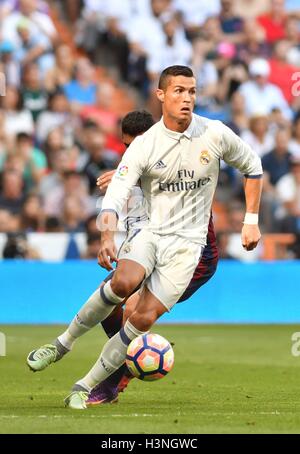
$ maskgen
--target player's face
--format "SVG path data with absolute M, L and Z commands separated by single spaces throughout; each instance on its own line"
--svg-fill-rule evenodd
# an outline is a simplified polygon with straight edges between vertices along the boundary
M 163 114 L 175 120 L 185 122 L 189 121 L 191 118 L 195 103 L 196 97 L 196 82 L 194 77 L 174 76 L 168 78 L 168 84 L 165 90 L 158 90 L 158 96 L 163 104 Z

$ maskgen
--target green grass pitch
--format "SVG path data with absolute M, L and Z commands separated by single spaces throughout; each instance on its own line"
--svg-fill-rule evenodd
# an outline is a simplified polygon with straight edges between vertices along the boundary
M 63 407 L 63 400 L 75 380 L 83 376 L 98 356 L 105 339 L 100 329 L 96 328 L 77 342 L 73 352 L 58 363 L 39 373 L 32 373 L 26 368 L 25 357 L 31 349 L 51 340 L 62 331 L 62 326 L 0 326 L 0 330 L 7 336 L 7 357 L 0 357 L 0 433 L 96 433 L 100 434 L 149 433 L 193 434 L 198 433 L 300 433 L 300 358 L 291 355 L 291 335 L 300 328 L 292 325 L 281 326 L 260 326 L 160 325 L 153 330 L 175 343 L 175 365 L 173 370 L 166 378 L 154 383 L 149 383 L 133 380 L 125 393 L 121 394 L 118 404 L 105 405 L 83 411 L 68 410 Z

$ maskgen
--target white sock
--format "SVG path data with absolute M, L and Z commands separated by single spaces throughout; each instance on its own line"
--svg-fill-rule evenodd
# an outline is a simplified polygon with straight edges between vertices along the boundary
M 76 338 L 71 335 L 69 331 L 69 329 L 68 329 L 56 339 L 67 349 L 70 350 L 74 347 L 73 346 L 76 339 Z
M 79 385 L 87 389 L 96 387 L 95 386 L 104 380 L 120 367 L 125 361 L 127 349 L 130 342 L 135 338 L 145 333 L 138 330 L 127 320 L 123 328 L 117 334 L 107 341 L 98 360 L 86 376 L 75 384 Z
M 95 291 L 90 297 L 72 321 L 67 329 L 58 339 L 61 344 L 68 349 L 71 350 L 76 339 L 84 334 L 100 322 L 109 316 L 115 307 L 125 299 L 116 295 L 111 289 L 110 280 L 105 285 Z

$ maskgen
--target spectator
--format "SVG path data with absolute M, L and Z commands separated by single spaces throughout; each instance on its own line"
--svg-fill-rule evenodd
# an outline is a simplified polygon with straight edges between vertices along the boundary
M 226 65 L 222 74 L 219 81 L 218 87 L 218 91 L 217 96 L 219 101 L 223 104 L 227 102 L 231 97 L 248 79 L 248 75 L 246 67 L 244 63 L 238 60 L 232 60 L 224 55 L 225 49 L 220 50 L 223 61 Z M 227 44 L 228 46 L 232 46 L 233 45 Z
M 19 219 L 17 216 L 13 216 L 11 212 L 5 209 L 0 208 L 0 233 L 5 233 L 14 232 L 18 230 L 19 230 Z
M 101 129 L 93 123 L 86 123 L 83 128 L 83 145 L 86 158 L 86 163 L 80 168 L 87 177 L 88 178 L 90 191 L 92 193 L 96 191 L 96 182 L 100 173 L 106 170 L 114 169 L 117 165 L 119 158 L 117 154 L 105 149 L 105 137 Z
M 14 171 L 23 175 L 25 166 L 24 167 L 24 162 L 21 156 L 17 155 L 16 153 L 10 152 L 9 154 L 8 152 L 3 163 L 2 164 L 3 171 Z
M 270 132 L 274 135 L 275 135 L 278 129 L 290 128 L 291 124 L 291 123 L 283 114 L 281 110 L 277 108 L 273 108 L 271 112 L 268 116 L 269 120 L 269 126 Z
M 194 73 L 196 77 L 197 85 L 197 98 L 196 100 L 198 109 L 207 109 L 212 108 L 216 105 L 216 101 L 218 78 L 218 74 L 215 66 L 213 62 L 206 59 L 201 50 L 201 46 L 202 44 L 200 40 L 194 40 L 193 47 L 193 59 L 192 64 Z
M 99 34 L 105 33 L 106 27 L 106 20 L 105 11 L 108 4 L 105 0 L 83 0 L 83 7 L 80 20 L 77 22 L 76 27 L 75 39 L 76 45 L 80 48 L 84 49 L 90 56 L 93 60 L 96 48 L 99 41 Z M 68 0 L 68 4 L 72 2 L 72 0 Z
M 219 19 L 216 17 L 209 17 L 205 22 L 201 30 L 200 36 L 197 42 L 196 52 L 200 53 L 201 56 L 208 59 L 212 59 L 216 58 L 217 54 L 217 48 L 224 38 L 224 35 L 222 31 Z
M 14 48 L 11 42 L 7 40 L 2 41 L 0 36 L 0 68 L 1 72 L 5 75 L 7 85 L 16 86 L 14 87 L 19 87 L 20 83 L 20 69 L 19 64 L 15 61 L 14 56 Z
M 269 81 L 274 84 L 280 88 L 287 102 L 292 106 L 294 101 L 296 101 L 295 96 L 292 89 L 294 82 L 293 77 L 294 73 L 299 72 L 299 68 L 288 63 L 287 61 L 287 57 L 290 46 L 289 42 L 285 40 L 281 40 L 274 44 L 274 49 L 272 57 L 269 61 L 270 68 L 270 72 Z
M 87 248 L 85 252 L 82 256 L 81 258 L 84 259 L 97 259 L 99 250 L 100 248 L 100 236 L 99 232 L 94 234 L 89 234 L 87 238 Z
M 288 147 L 290 136 L 288 129 L 282 129 L 277 131 L 275 138 L 275 148 L 270 152 L 264 155 L 262 159 L 262 163 L 265 177 L 266 181 L 265 190 L 267 190 L 269 184 L 274 188 L 278 181 L 282 177 L 288 173 L 290 169 L 290 163 L 291 155 L 289 152 Z
M 252 116 L 249 121 L 249 129 L 242 133 L 241 138 L 246 141 L 259 156 L 262 157 L 272 150 L 274 147 L 274 134 L 270 134 L 269 127 L 268 116 L 262 113 L 258 113 Z
M 49 162 L 51 161 L 51 157 L 56 151 L 60 151 L 61 149 L 65 148 L 65 141 L 64 132 L 62 127 L 56 127 L 49 132 L 46 139 L 44 143 L 43 149 L 47 158 Z
M 96 124 L 102 130 L 105 135 L 105 148 L 109 149 L 121 155 L 123 155 L 125 148 L 120 136 L 120 116 L 112 108 L 112 100 L 117 96 L 114 87 L 110 84 L 103 82 L 97 87 L 97 103 L 93 106 L 87 106 L 82 109 L 80 113 L 81 119 L 85 122 L 89 121 Z
M 289 17 L 286 22 L 286 26 L 285 30 L 286 38 L 289 44 L 289 49 L 287 55 L 287 60 L 290 64 L 295 66 L 300 67 L 300 39 L 299 20 L 294 17 Z
M 48 233 L 59 233 L 64 232 L 64 230 L 61 221 L 58 217 L 47 217 L 45 221 L 45 232 Z
M 5 133 L 12 138 L 17 134 L 21 132 L 25 132 L 28 134 L 33 134 L 34 130 L 34 125 L 32 117 L 30 111 L 26 108 L 24 108 L 22 97 L 17 88 L 9 85 L 6 89 L 6 96 L 0 96 L 0 106 L 3 110 L 4 118 L 4 129 Z
M 73 26 L 75 25 L 77 20 L 80 15 L 82 6 L 82 1 L 80 0 L 67 0 L 63 3 L 65 3 L 65 6 L 67 17 L 70 22 Z
M 19 233 L 15 234 L 12 234 L 8 236 L 7 242 L 3 250 L 3 259 L 19 259 L 36 260 L 40 259 L 38 252 L 29 245 L 26 239 L 25 235 Z
M 264 28 L 267 43 L 274 44 L 278 40 L 285 39 L 285 25 L 287 18 L 287 14 L 285 8 L 285 0 L 271 0 L 271 7 L 270 11 L 265 14 L 258 16 L 257 20 L 260 25 Z
M 276 190 L 279 200 L 282 204 L 281 214 L 281 231 L 300 234 L 300 158 L 295 156 L 291 158 L 291 163 L 290 172 L 283 176 L 278 182 L 276 186 Z
M 39 116 L 47 107 L 48 100 L 48 96 L 42 84 L 38 65 L 35 63 L 30 63 L 24 68 L 23 75 L 23 85 L 22 94 L 25 108 L 31 112 L 34 122 L 36 122 Z
M 248 129 L 249 121 L 247 116 L 245 113 L 245 101 L 243 96 L 237 91 L 232 94 L 230 108 L 231 108 L 230 115 L 230 120 L 227 124 L 237 135 L 241 136 L 244 130 Z
M 47 161 L 44 153 L 33 145 L 33 141 L 31 136 L 25 133 L 18 133 L 16 140 L 16 146 L 15 151 L 17 156 L 21 158 L 23 162 L 24 168 L 23 176 L 25 184 L 27 190 L 31 189 L 34 186 L 39 184 L 43 176 L 45 175 L 47 167 Z
M 86 208 L 81 198 L 74 195 L 67 195 L 63 201 L 63 206 L 62 213 L 63 211 L 62 220 L 63 226 L 65 231 L 71 233 L 76 233 L 84 231 L 84 221 L 86 216 L 85 212 Z
M 57 150 L 51 153 L 48 158 L 49 162 L 50 172 L 42 179 L 40 184 L 39 191 L 40 195 L 44 198 L 50 193 L 53 188 L 62 188 L 64 179 L 65 172 L 67 172 L 74 169 L 72 165 L 68 149 L 62 149 Z
M 55 55 L 55 63 L 53 68 L 49 69 L 45 76 L 45 87 L 48 92 L 53 92 L 70 83 L 74 76 L 75 72 L 75 61 L 72 53 L 72 49 L 68 45 L 62 44 L 56 48 Z
M 249 66 L 249 71 L 251 78 L 253 79 L 243 83 L 239 89 L 245 99 L 246 105 L 246 113 L 250 116 L 256 113 L 258 106 L 268 114 L 275 108 L 280 109 L 284 115 L 286 119 L 291 119 L 292 115 L 292 112 L 279 87 L 267 82 L 270 74 L 270 67 L 267 60 L 259 58 L 252 61 Z
M 2 30 L 3 36 L 10 40 L 17 49 L 20 45 L 20 38 L 17 30 L 17 26 L 24 17 L 30 21 L 30 29 L 32 36 L 37 37 L 37 39 L 48 39 L 51 47 L 56 43 L 58 38 L 56 29 L 50 17 L 44 12 L 40 11 L 37 0 L 19 0 L 19 10 L 11 12 L 6 17 L 3 22 Z
M 15 55 L 16 60 L 20 63 L 23 67 L 30 63 L 37 63 L 42 74 L 44 75 L 46 71 L 53 67 L 55 62 L 51 47 L 49 43 L 49 39 L 43 35 L 33 35 L 30 30 L 31 24 L 30 20 L 24 17 L 17 24 L 17 31 L 20 39 L 20 43 Z
M 83 121 L 89 120 L 95 123 L 102 129 L 105 134 L 116 134 L 118 126 L 119 120 L 119 116 L 111 108 L 111 100 L 114 95 L 114 89 L 112 85 L 104 82 L 99 84 L 97 88 L 96 102 L 94 105 L 86 106 L 81 110 L 80 115 Z
M 147 16 L 140 16 L 131 21 L 131 26 L 128 30 L 128 39 L 130 49 L 128 75 L 129 81 L 135 86 L 145 90 L 146 61 L 149 55 L 164 46 L 165 40 L 165 35 L 162 26 L 161 19 L 164 13 L 167 13 L 171 8 L 171 0 L 151 0 L 151 14 Z M 146 29 L 148 33 L 144 33 Z
M 91 198 L 88 193 L 87 185 L 83 177 L 78 173 L 74 171 L 68 171 L 64 173 L 63 181 L 63 185 L 53 188 L 51 192 L 46 194 L 43 201 L 44 211 L 48 217 L 56 217 L 60 218 L 64 208 L 64 201 L 66 197 L 73 196 L 80 200 L 81 212 L 84 220 L 95 211 L 95 202 Z
M 85 7 L 83 11 L 82 18 L 79 24 L 76 40 L 79 46 L 85 49 L 93 61 L 96 58 L 118 67 L 121 78 L 126 80 L 127 76 L 128 56 L 128 45 L 127 36 L 128 28 L 132 26 L 132 22 L 137 18 L 142 18 L 150 14 L 150 0 L 112 0 L 108 2 L 104 0 L 85 0 Z M 99 48 L 99 54 L 96 53 Z
M 205 0 L 175 0 L 174 5 L 174 9 L 181 14 L 184 26 L 190 39 L 197 37 L 201 32 L 201 28 L 207 19 L 210 17 L 219 15 L 220 11 L 220 0 L 211 0 L 208 2 Z
M 292 138 L 289 143 L 289 150 L 292 155 L 296 158 L 300 158 L 300 115 L 298 115 L 293 125 L 293 133 Z
M 41 113 L 37 121 L 36 130 L 36 135 L 39 143 L 44 143 L 48 135 L 51 131 L 57 127 L 62 126 L 66 134 L 71 127 L 72 129 L 72 121 L 69 109 L 69 104 L 67 99 L 63 91 L 57 90 L 49 95 L 48 102 L 48 109 Z
M 177 64 L 180 65 L 190 65 L 192 58 L 192 46 L 188 40 L 185 37 L 177 18 L 174 14 L 164 14 L 161 19 L 163 32 L 164 32 L 164 39 L 160 48 L 152 49 L 149 52 L 147 62 L 147 70 L 149 79 L 157 86 L 159 76 L 163 69 L 169 66 Z
M 236 46 L 233 44 L 225 40 L 222 40 L 217 46 L 216 50 L 216 54 L 213 56 L 213 60 L 216 67 L 220 75 L 221 74 L 222 75 L 226 69 L 232 65 L 235 61 L 236 51 Z
M 72 104 L 73 111 L 78 112 L 82 107 L 82 106 L 95 104 L 96 98 L 97 87 L 94 80 L 95 73 L 94 68 L 88 59 L 82 57 L 77 61 L 75 73 L 75 79 L 64 85 L 63 89 L 69 102 Z
M 24 202 L 23 209 L 22 209 L 20 222 L 22 231 L 29 232 L 37 232 L 42 230 L 44 226 L 44 215 L 42 207 L 40 196 L 33 194 L 27 196 Z
M 219 16 L 221 26 L 222 30 L 225 35 L 225 40 L 236 44 L 242 42 L 244 37 L 243 32 L 243 19 L 235 14 L 234 7 L 234 0 L 221 0 L 221 10 Z
M 99 238 L 100 233 L 99 229 L 98 229 L 96 221 L 97 221 L 97 216 L 96 214 L 92 214 L 85 222 L 85 231 L 88 236 L 91 236 L 98 235 Z
M 263 58 L 267 59 L 270 55 L 271 51 L 271 46 L 266 43 L 265 40 L 264 31 L 254 19 L 249 19 L 244 22 L 244 40 L 237 45 L 237 58 L 249 65 L 252 60 L 256 58 Z
M 8 211 L 14 215 L 20 215 L 23 205 L 25 196 L 23 191 L 24 187 L 24 182 L 21 174 L 13 170 L 5 170 L 2 175 L 2 189 L 0 193 L 0 208 Z

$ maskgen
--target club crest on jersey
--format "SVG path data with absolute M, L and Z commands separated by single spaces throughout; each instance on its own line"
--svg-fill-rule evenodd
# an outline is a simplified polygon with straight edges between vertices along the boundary
M 124 177 L 125 176 L 128 174 L 128 167 L 126 166 L 121 166 L 118 170 L 118 176 Z
M 131 245 L 128 243 L 124 245 L 122 249 L 122 252 L 126 253 L 125 254 L 130 252 L 131 250 Z
M 199 158 L 202 165 L 208 165 L 210 161 L 210 155 L 208 151 L 205 150 L 201 152 L 200 157 L 201 158 Z

